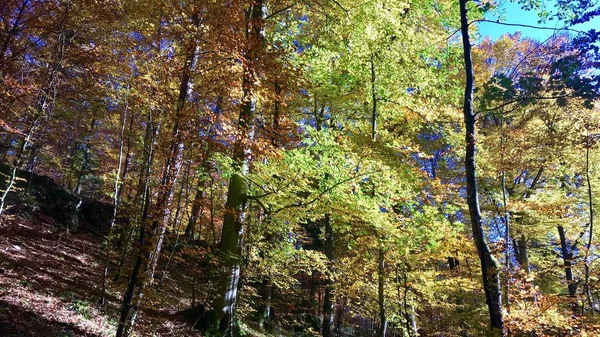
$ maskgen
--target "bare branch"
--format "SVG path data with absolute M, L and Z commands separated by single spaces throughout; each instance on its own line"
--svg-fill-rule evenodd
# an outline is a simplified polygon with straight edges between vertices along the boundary
M 482 19 L 478 19 L 470 22 L 469 25 L 473 23 L 479 22 L 483 22 L 492 23 L 500 25 L 517 27 L 528 28 L 544 30 L 561 31 L 575 32 L 580 33 L 585 33 L 582 31 L 571 28 L 565 28 L 567 27 L 559 28 L 547 27 L 530 25 L 524 24 L 506 23 L 497 21 Z

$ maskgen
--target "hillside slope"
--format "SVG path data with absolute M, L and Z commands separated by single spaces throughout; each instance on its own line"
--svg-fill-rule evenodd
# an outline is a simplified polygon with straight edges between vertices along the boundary
M 5 219 L 0 225 L 0 337 L 20 336 L 60 337 L 67 336 L 113 336 L 115 329 L 115 322 L 120 301 L 120 284 L 115 285 L 109 294 L 109 304 L 105 313 L 96 306 L 102 277 L 101 238 L 88 233 L 70 233 L 54 227 L 52 219 L 31 221 L 24 218 L 13 216 Z M 147 302 L 151 308 L 143 308 L 143 315 L 139 318 L 145 323 L 138 326 L 144 329 L 135 332 L 139 336 L 198 336 L 198 332 L 179 320 L 176 313 L 185 308 L 185 304 L 180 301 L 173 301 L 173 296 L 178 296 L 177 289 L 167 285 L 161 297 L 157 297 L 151 302 Z M 181 307 L 172 305 L 181 303 Z

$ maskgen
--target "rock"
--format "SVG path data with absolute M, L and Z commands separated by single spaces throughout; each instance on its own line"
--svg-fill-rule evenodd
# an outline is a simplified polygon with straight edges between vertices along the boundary
M 76 230 L 80 224 L 79 213 L 76 208 L 79 199 L 67 191 L 56 184 L 50 177 L 33 174 L 22 170 L 18 170 L 16 176 L 18 178 L 15 183 L 13 192 L 8 194 L 6 202 L 7 205 L 13 205 L 13 209 L 20 209 L 21 212 L 29 213 L 38 211 L 45 215 L 54 219 L 56 225 L 67 228 L 70 230 Z M 0 173 L 7 174 L 11 171 L 10 167 L 3 165 L 0 168 Z M 6 183 L 6 179 L 0 179 L 0 188 L 5 188 Z M 23 198 L 24 191 L 27 190 L 27 197 Z M 19 205 L 22 207 L 14 207 Z

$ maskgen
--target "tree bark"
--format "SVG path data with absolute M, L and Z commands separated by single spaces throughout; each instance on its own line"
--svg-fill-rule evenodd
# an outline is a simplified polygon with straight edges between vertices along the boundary
M 565 232 L 563 226 L 558 226 L 557 228 L 559 233 L 561 248 L 561 253 L 564 263 L 565 278 L 567 282 L 569 297 L 572 298 L 571 304 L 572 312 L 576 314 L 577 308 L 577 304 L 575 298 L 576 296 L 577 284 L 574 280 L 572 272 L 572 268 L 573 254 L 567 242 Z
M 380 324 L 378 335 L 380 337 L 385 337 L 387 333 L 387 325 L 388 325 L 385 306 L 385 250 L 380 246 L 378 257 L 378 300 Z
M 527 273 L 529 273 L 530 269 L 528 254 L 528 249 L 527 240 L 524 234 L 521 234 L 517 240 L 513 239 L 513 248 L 515 251 L 515 256 L 517 261 L 523 270 Z
M 593 196 L 593 192 L 592 190 L 589 164 L 589 160 L 590 144 L 586 144 L 586 151 L 585 156 L 586 164 L 585 168 L 586 172 L 587 190 L 588 199 L 589 217 L 589 230 L 588 241 L 586 245 L 585 256 L 585 276 L 584 274 L 585 282 L 585 289 L 587 302 L 590 307 L 590 314 L 593 315 L 595 310 L 594 304 L 592 298 L 589 280 L 590 274 L 590 263 L 589 258 L 591 246 L 593 238 L 594 218 Z
M 250 143 L 253 139 L 256 102 L 255 86 L 256 76 L 255 62 L 257 61 L 259 49 L 262 48 L 265 8 L 264 0 L 255 0 L 246 12 L 247 17 L 246 30 L 246 47 L 244 51 L 242 89 L 243 93 L 239 115 L 238 130 L 240 135 L 234 145 L 233 152 L 233 173 L 229 182 L 220 246 L 223 257 L 224 270 L 221 274 L 218 284 L 218 292 L 213 305 L 220 334 L 224 337 L 229 337 L 237 335 L 236 326 L 236 310 L 241 263 L 242 236 L 246 219 L 246 201 L 247 187 L 245 176 L 248 172 L 249 168 Z
M 323 309 L 323 320 L 322 333 L 323 337 L 333 337 L 334 310 L 333 294 L 334 288 L 334 284 L 332 280 L 328 280 L 325 289 Z M 331 222 L 330 215 L 326 214 L 324 220 L 325 224 L 325 254 L 331 264 L 334 259 L 334 234 Z
M 372 140 L 376 142 L 377 122 L 377 106 L 376 83 L 376 73 L 374 59 L 374 55 L 371 55 L 370 59 L 371 79 L 371 83 L 372 105 L 371 132 Z
M 406 329 L 409 337 L 413 337 L 418 335 L 418 332 L 416 320 L 412 303 L 409 307 L 408 298 L 409 289 L 407 279 L 408 281 L 408 269 L 404 274 L 404 287 L 403 285 L 404 290 L 403 299 L 404 313 L 406 324 Z M 397 282 L 399 282 L 399 278 L 398 269 L 396 269 L 396 274 Z
M 480 258 L 483 283 L 484 290 L 489 313 L 491 328 L 500 332 L 501 336 L 505 336 L 502 308 L 502 297 L 500 283 L 500 264 L 493 255 L 485 239 L 478 196 L 478 188 L 476 174 L 476 117 L 473 108 L 474 74 L 471 52 L 471 45 L 469 35 L 469 25 L 466 5 L 468 0 L 460 0 L 460 15 L 466 79 L 463 111 L 464 115 L 466 151 L 465 156 L 465 167 L 467 191 L 467 201 L 475 244 Z
M 199 181 L 198 185 L 192 206 L 190 217 L 187 225 L 185 231 L 185 236 L 188 242 L 194 241 L 195 232 L 195 228 L 198 218 L 200 215 L 200 211 L 202 207 L 203 192 L 203 188 Z
M 259 323 L 263 329 L 268 330 L 270 329 L 271 304 L 272 294 L 272 284 L 270 278 L 267 278 L 262 281 L 260 288 L 260 294 L 262 301 L 258 313 Z

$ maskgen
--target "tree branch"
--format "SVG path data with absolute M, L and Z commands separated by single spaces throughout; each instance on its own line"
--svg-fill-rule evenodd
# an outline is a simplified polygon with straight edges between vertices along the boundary
M 546 27 L 523 24 L 507 23 L 497 21 L 482 19 L 478 19 L 470 22 L 469 25 L 473 23 L 479 22 L 483 22 L 492 23 L 500 25 L 516 27 L 527 28 L 537 29 L 544 30 L 561 31 L 559 30 L 581 33 L 585 33 L 582 31 L 570 28 L 564 28 L 566 27 L 560 28 Z
M 481 110 L 477 111 L 474 115 L 476 116 L 481 113 L 493 111 L 497 110 L 511 104 L 528 100 L 550 100 L 554 99 L 571 97 L 574 95 L 570 94 L 564 94 L 566 95 L 550 96 L 537 96 L 523 97 L 511 100 L 501 104 L 495 107 Z
M 381 170 L 371 171 L 366 173 L 350 177 L 337 182 L 333 185 L 320 192 L 319 194 L 309 201 L 304 203 L 294 204 L 290 204 L 282 207 L 272 212 L 272 214 L 275 214 L 289 208 L 302 207 L 312 204 L 321 198 L 325 194 L 331 191 L 341 185 L 349 181 L 375 173 L 383 171 Z
M 275 11 L 267 16 L 266 16 L 264 20 L 267 20 L 281 13 L 290 9 L 295 6 L 295 3 L 292 4 L 287 6 L 281 9 Z

